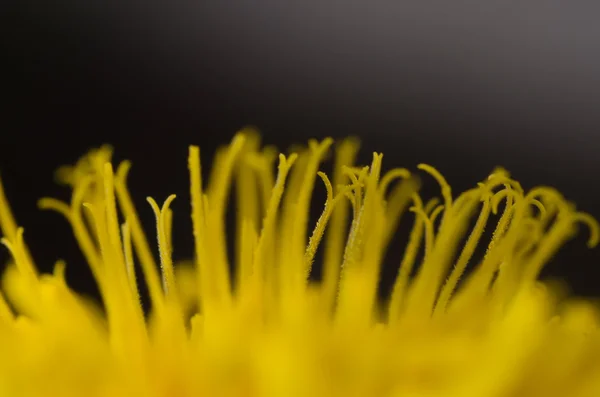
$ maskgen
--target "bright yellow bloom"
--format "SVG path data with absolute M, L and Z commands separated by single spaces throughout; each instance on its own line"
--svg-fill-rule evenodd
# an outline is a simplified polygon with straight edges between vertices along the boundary
M 503 170 L 498 169 L 474 188 L 453 198 L 449 185 L 435 169 L 424 164 L 417 167 L 441 185 L 441 198 L 423 203 L 418 194 L 419 178 L 403 168 L 382 174 L 382 155 L 374 154 L 370 167 L 354 166 L 357 143 L 350 139 L 337 144 L 332 182 L 318 170 L 333 141 L 311 142 L 295 154 L 277 156 L 272 148 L 261 149 L 257 135 L 247 130 L 218 152 L 207 188 L 202 185 L 199 148 L 190 146 L 191 211 L 195 249 L 194 265 L 172 265 L 172 195 L 161 206 L 147 198 L 156 217 L 159 264 L 143 230 L 125 182 L 131 164 L 123 161 L 113 174 L 110 147 L 93 151 L 74 166 L 61 168 L 58 179 L 74 188 L 71 203 L 42 198 L 40 207 L 56 210 L 67 218 L 100 288 L 104 309 L 69 289 L 64 280 L 65 263 L 57 262 L 53 275 L 39 274 L 0 188 L 0 226 L 13 259 L 5 271 L 0 298 L 0 397 L 106 396 L 311 396 L 458 396 L 462 397 L 543 396 L 600 397 L 600 311 L 590 303 L 561 299 L 557 291 L 536 281 L 541 269 L 561 244 L 575 235 L 577 223 L 590 225 L 590 247 L 598 243 L 598 226 L 590 216 L 579 212 L 554 189 L 539 187 L 527 192 Z M 383 304 L 378 303 L 377 290 L 383 257 L 394 234 L 400 219 L 414 223 L 390 298 Z M 235 258 L 228 258 L 225 218 L 231 183 L 235 181 L 237 217 Z M 309 210 L 317 175 L 325 185 L 327 196 L 323 211 L 309 239 Z M 323 278 L 317 282 L 307 281 L 316 253 L 323 239 Z M 138 282 L 146 284 L 152 311 L 146 318 L 141 307 Z M 464 272 L 478 245 L 488 249 L 471 272 Z M 494 235 L 488 241 L 482 232 L 494 218 Z M 278 160 L 277 175 L 273 175 L 274 161 Z

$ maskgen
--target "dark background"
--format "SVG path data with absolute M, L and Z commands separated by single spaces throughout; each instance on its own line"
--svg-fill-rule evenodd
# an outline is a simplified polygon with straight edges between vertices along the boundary
M 188 217 L 186 156 L 188 144 L 200 144 L 206 157 L 218 144 L 226 143 L 238 129 L 249 123 L 260 128 L 266 141 L 284 149 L 291 143 L 314 137 L 358 135 L 364 143 L 364 161 L 372 150 L 384 151 L 386 165 L 414 167 L 424 161 L 439 167 L 457 191 L 471 187 L 497 165 L 505 165 L 527 188 L 541 183 L 556 186 L 583 209 L 600 218 L 600 193 L 597 182 L 600 117 L 600 26 L 597 22 L 599 7 L 594 1 L 490 1 L 486 2 L 370 1 L 268 1 L 135 2 L 64 1 L 56 2 L 2 2 L 2 124 L 0 135 L 0 170 L 10 200 L 39 266 L 47 270 L 57 257 L 68 259 L 70 280 L 80 289 L 91 291 L 92 283 L 66 223 L 55 214 L 38 212 L 35 201 L 43 196 L 68 198 L 68 192 L 53 184 L 53 170 L 61 164 L 73 162 L 89 148 L 107 142 L 116 146 L 116 159 L 130 158 L 134 164 L 130 180 L 141 213 L 150 229 L 154 219 L 143 199 L 149 194 L 161 201 L 172 192 L 180 194 L 175 204 L 175 257 L 183 258 L 192 254 Z M 565 277 L 577 294 L 592 295 L 600 291 L 599 251 L 587 251 L 583 237 L 568 245 L 548 268 L 547 275 Z

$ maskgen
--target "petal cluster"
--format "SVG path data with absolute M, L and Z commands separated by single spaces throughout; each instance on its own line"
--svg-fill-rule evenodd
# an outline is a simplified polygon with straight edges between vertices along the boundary
M 126 182 L 131 163 L 124 161 L 113 170 L 110 146 L 91 151 L 76 164 L 59 169 L 58 180 L 72 188 L 70 203 L 44 197 L 39 206 L 65 216 L 96 280 L 102 298 L 101 305 L 74 292 L 65 281 L 65 262 L 57 262 L 53 274 L 40 274 L 0 186 L 0 227 L 12 259 L 4 273 L 0 295 L 0 395 L 19 397 L 106 396 L 462 396 L 557 396 L 592 397 L 600 395 L 600 310 L 590 302 L 561 298 L 560 290 L 537 280 L 543 267 L 564 242 L 574 237 L 581 224 L 589 226 L 589 246 L 597 245 L 600 231 L 594 218 L 579 211 L 553 188 L 537 187 L 527 191 L 503 169 L 497 169 L 471 189 L 456 195 L 438 170 L 422 163 L 417 174 L 405 169 L 382 170 L 382 154 L 374 153 L 370 166 L 355 165 L 358 144 L 354 139 L 312 141 L 287 156 L 262 146 L 255 131 L 244 130 L 216 154 L 207 185 L 203 182 L 199 147 L 190 146 L 188 160 L 194 257 L 190 262 L 173 264 L 173 194 L 161 204 L 147 198 L 157 224 L 154 233 L 145 233 Z M 378 300 L 382 264 L 390 250 L 403 251 L 390 296 Z M 309 224 L 315 184 L 322 183 L 327 196 L 316 225 Z M 425 200 L 418 194 L 422 179 L 430 179 L 440 185 L 440 196 Z M 400 223 L 412 222 L 411 234 L 403 245 L 393 238 Z M 235 228 L 226 222 L 231 190 L 235 191 Z M 335 153 L 331 178 L 319 170 L 330 151 Z M 317 265 L 322 276 L 316 281 L 308 277 Z M 234 256 L 227 248 L 234 241 Z

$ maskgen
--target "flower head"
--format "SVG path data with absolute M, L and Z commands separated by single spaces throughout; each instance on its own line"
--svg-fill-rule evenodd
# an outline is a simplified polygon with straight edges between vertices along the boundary
M 217 152 L 207 187 L 203 186 L 199 147 L 189 147 L 190 194 L 195 254 L 192 264 L 173 264 L 171 195 L 161 204 L 147 198 L 155 216 L 158 262 L 126 186 L 130 162 L 122 162 L 113 173 L 110 147 L 95 149 L 73 166 L 59 169 L 58 179 L 73 189 L 70 203 L 48 198 L 40 200 L 40 207 L 60 212 L 69 223 L 98 285 L 102 300 L 101 306 L 69 289 L 65 281 L 65 263 L 57 262 L 53 274 L 39 274 L 0 187 L 0 226 L 12 260 L 4 274 L 0 299 L 0 395 L 5 396 L 354 396 L 600 396 L 600 310 L 587 301 L 560 300 L 555 289 L 537 281 L 542 267 L 563 243 L 574 236 L 580 223 L 590 227 L 589 246 L 597 245 L 599 229 L 595 219 L 579 211 L 552 188 L 538 187 L 527 192 L 505 171 L 499 168 L 472 189 L 455 196 L 443 176 L 430 165 L 417 167 L 440 185 L 441 197 L 424 202 L 419 195 L 419 177 L 403 168 L 382 173 L 382 155 L 375 153 L 368 168 L 354 165 L 358 145 L 353 139 L 337 143 L 332 180 L 318 169 L 334 141 L 311 142 L 288 156 L 260 146 L 258 136 L 250 130 L 238 134 L 229 146 Z M 400 221 L 413 223 L 390 297 L 383 304 L 376 299 L 382 263 L 393 236 Z M 235 256 L 229 259 L 225 217 L 232 183 L 236 194 Z M 326 201 L 316 224 L 310 233 L 309 214 L 313 191 L 319 178 L 326 188 Z M 323 252 L 321 281 L 308 281 L 318 249 Z M 151 310 L 147 316 L 140 302 L 140 282 L 147 287 Z M 485 247 L 485 254 L 475 261 L 477 247 Z M 493 235 L 488 239 L 483 230 L 492 223 Z M 473 271 L 464 272 L 472 261 Z

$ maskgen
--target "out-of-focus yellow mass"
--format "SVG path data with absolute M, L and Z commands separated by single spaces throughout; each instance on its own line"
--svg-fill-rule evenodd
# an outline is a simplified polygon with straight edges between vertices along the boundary
M 312 142 L 286 157 L 270 147 L 261 148 L 257 133 L 248 130 L 237 134 L 229 146 L 217 151 L 208 184 L 202 182 L 199 147 L 189 147 L 190 198 L 195 252 L 192 264 L 173 264 L 171 195 L 162 204 L 147 198 L 156 220 L 155 233 L 142 230 L 139 213 L 126 187 L 130 162 L 121 162 L 113 173 L 110 147 L 95 149 L 73 166 L 60 168 L 58 180 L 73 187 L 71 202 L 42 198 L 39 207 L 60 212 L 68 221 L 98 285 L 104 308 L 70 289 L 65 280 L 65 262 L 56 263 L 53 274 L 40 274 L 28 247 L 0 186 L 0 227 L 12 259 L 3 275 L 0 299 L 0 396 L 13 397 L 153 397 L 232 396 L 283 397 L 305 396 L 476 397 L 541 396 L 600 397 L 600 311 L 590 302 L 560 299 L 556 290 L 537 281 L 542 268 L 563 243 L 574 236 L 581 224 L 588 225 L 590 247 L 598 243 L 598 224 L 551 188 L 538 187 L 526 192 L 507 172 L 499 168 L 472 189 L 455 195 L 442 175 L 430 165 L 419 165 L 417 174 L 401 168 L 382 173 L 382 154 L 374 154 L 370 166 L 355 165 L 358 143 L 354 140 Z M 388 249 L 404 252 L 390 297 L 382 304 L 376 299 L 382 261 Z M 314 184 L 323 182 L 327 195 L 317 225 L 308 224 Z M 419 194 L 420 180 L 439 183 L 441 196 L 424 202 Z M 235 190 L 236 227 L 226 232 L 226 212 L 231 189 Z M 392 240 L 400 221 L 414 224 L 406 245 Z M 317 251 L 322 252 L 322 279 L 308 281 Z M 329 151 L 335 153 L 332 177 L 318 171 Z M 151 308 L 147 316 L 142 309 L 138 284 L 146 284 Z M 227 241 L 235 241 L 235 257 L 228 256 Z M 485 255 L 473 255 L 477 247 L 484 247 Z M 494 230 L 491 239 L 483 229 Z

